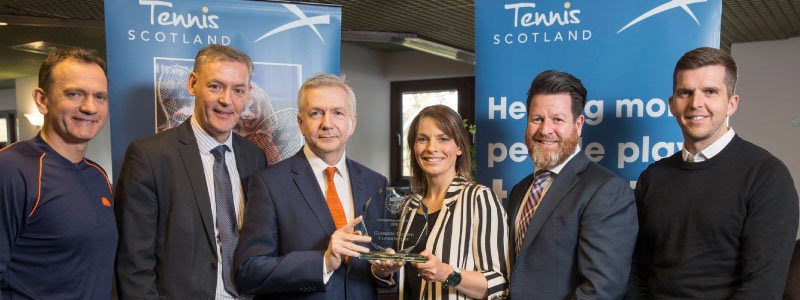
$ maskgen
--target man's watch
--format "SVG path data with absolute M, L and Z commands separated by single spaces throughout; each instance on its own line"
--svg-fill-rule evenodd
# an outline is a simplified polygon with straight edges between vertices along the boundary
M 460 284 L 460 283 L 462 279 L 461 273 L 459 268 L 454 265 L 451 265 L 452 269 L 453 267 L 453 272 L 447 277 L 443 285 L 447 288 L 451 287 L 455 287 Z

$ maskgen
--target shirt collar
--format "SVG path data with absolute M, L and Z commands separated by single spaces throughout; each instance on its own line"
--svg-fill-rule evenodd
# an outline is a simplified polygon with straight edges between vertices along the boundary
M 233 134 L 229 133 L 228 137 L 223 143 L 219 143 L 216 139 L 209 135 L 205 130 L 200 127 L 199 123 L 193 115 L 190 119 L 192 129 L 195 137 L 197 141 L 199 150 L 201 154 L 209 153 L 213 149 L 222 144 L 226 145 L 233 152 L 232 142 L 232 138 Z
M 315 174 L 320 173 L 328 167 L 337 167 L 337 173 L 344 175 L 346 171 L 346 153 L 344 153 L 337 163 L 331 166 L 328 165 L 307 146 L 303 146 L 303 151 L 305 155 Z
M 729 128 L 727 132 L 716 141 L 698 153 L 696 154 L 692 154 L 686 149 L 685 144 L 682 150 L 682 157 L 684 161 L 689 162 L 701 162 L 710 159 L 720 153 L 730 142 L 734 138 L 735 134 L 733 128 Z
M 580 153 L 581 149 L 580 145 L 577 145 L 575 149 L 571 155 L 565 160 L 560 164 L 548 170 L 550 171 L 556 175 L 558 175 L 560 172 L 564 167 L 573 157 L 579 153 Z
M 39 131 L 35 137 L 30 140 L 34 147 L 38 150 L 51 155 L 55 156 L 57 160 L 62 164 L 68 166 L 80 166 L 86 162 L 85 155 L 78 163 L 74 163 L 59 153 L 51 146 L 46 142 L 42 136 L 42 131 Z

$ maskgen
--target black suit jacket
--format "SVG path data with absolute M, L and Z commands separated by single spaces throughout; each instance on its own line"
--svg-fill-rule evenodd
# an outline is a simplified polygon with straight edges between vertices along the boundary
M 568 162 L 554 180 L 532 217 L 519 255 L 511 254 L 512 260 L 516 259 L 510 277 L 510 299 L 620 299 L 625 295 L 631 262 L 631 258 L 638 230 L 638 221 L 633 193 L 627 182 L 604 168 L 588 160 L 583 153 L 579 153 Z M 517 215 L 533 179 L 532 173 L 516 185 L 512 190 L 508 205 L 510 229 L 514 232 Z M 516 248 L 512 239 L 512 251 Z
M 248 204 L 245 220 L 235 258 L 237 287 L 245 293 L 256 294 L 257 299 L 377 299 L 376 281 L 371 274 L 368 262 L 357 258 L 350 258 L 348 263 L 335 270 L 327 285 L 323 283 L 323 257 L 332 235 L 336 228 L 322 191 L 304 154 L 302 148 L 296 155 L 254 175 L 249 179 Z M 385 177 L 348 158 L 347 165 L 354 202 L 355 217 L 363 214 L 364 205 L 367 199 L 388 183 Z M 370 215 L 379 215 L 383 201 L 369 205 Z
M 131 143 L 128 148 L 115 192 L 115 205 L 119 234 L 119 244 L 115 272 L 119 299 L 213 299 L 216 289 L 217 259 L 216 242 L 211 205 L 199 150 L 190 122 L 186 121 L 181 125 L 148 138 Z M 264 152 L 252 143 L 232 133 L 237 167 L 242 180 L 258 170 L 267 167 Z

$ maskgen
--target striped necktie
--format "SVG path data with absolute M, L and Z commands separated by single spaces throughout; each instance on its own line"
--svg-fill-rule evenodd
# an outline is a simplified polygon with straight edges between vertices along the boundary
M 519 219 L 519 223 L 517 229 L 515 241 L 516 243 L 516 252 L 519 256 L 523 241 L 532 217 L 540 202 L 543 190 L 546 185 L 552 177 L 553 173 L 548 170 L 541 170 L 536 172 L 530 192 L 528 197 L 528 201 L 526 201 Z

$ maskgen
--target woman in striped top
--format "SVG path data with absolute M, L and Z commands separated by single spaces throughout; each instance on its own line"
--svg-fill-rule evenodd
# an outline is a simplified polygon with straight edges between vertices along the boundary
M 460 115 L 445 105 L 435 105 L 423 109 L 411 123 L 408 136 L 411 168 L 411 186 L 422 202 L 410 202 L 404 208 L 403 215 L 407 216 L 403 231 L 426 222 L 421 213 L 421 204 L 427 208 L 428 235 L 426 241 L 421 241 L 413 252 L 419 252 L 427 258 L 427 262 L 407 264 L 384 261 L 373 262 L 373 274 L 379 278 L 387 278 L 399 270 L 398 282 L 400 299 L 505 299 L 507 287 L 507 273 L 509 269 L 508 232 L 505 212 L 496 196 L 488 187 L 471 182 L 471 160 L 467 133 L 461 125 Z M 401 250 L 407 245 L 397 245 Z

